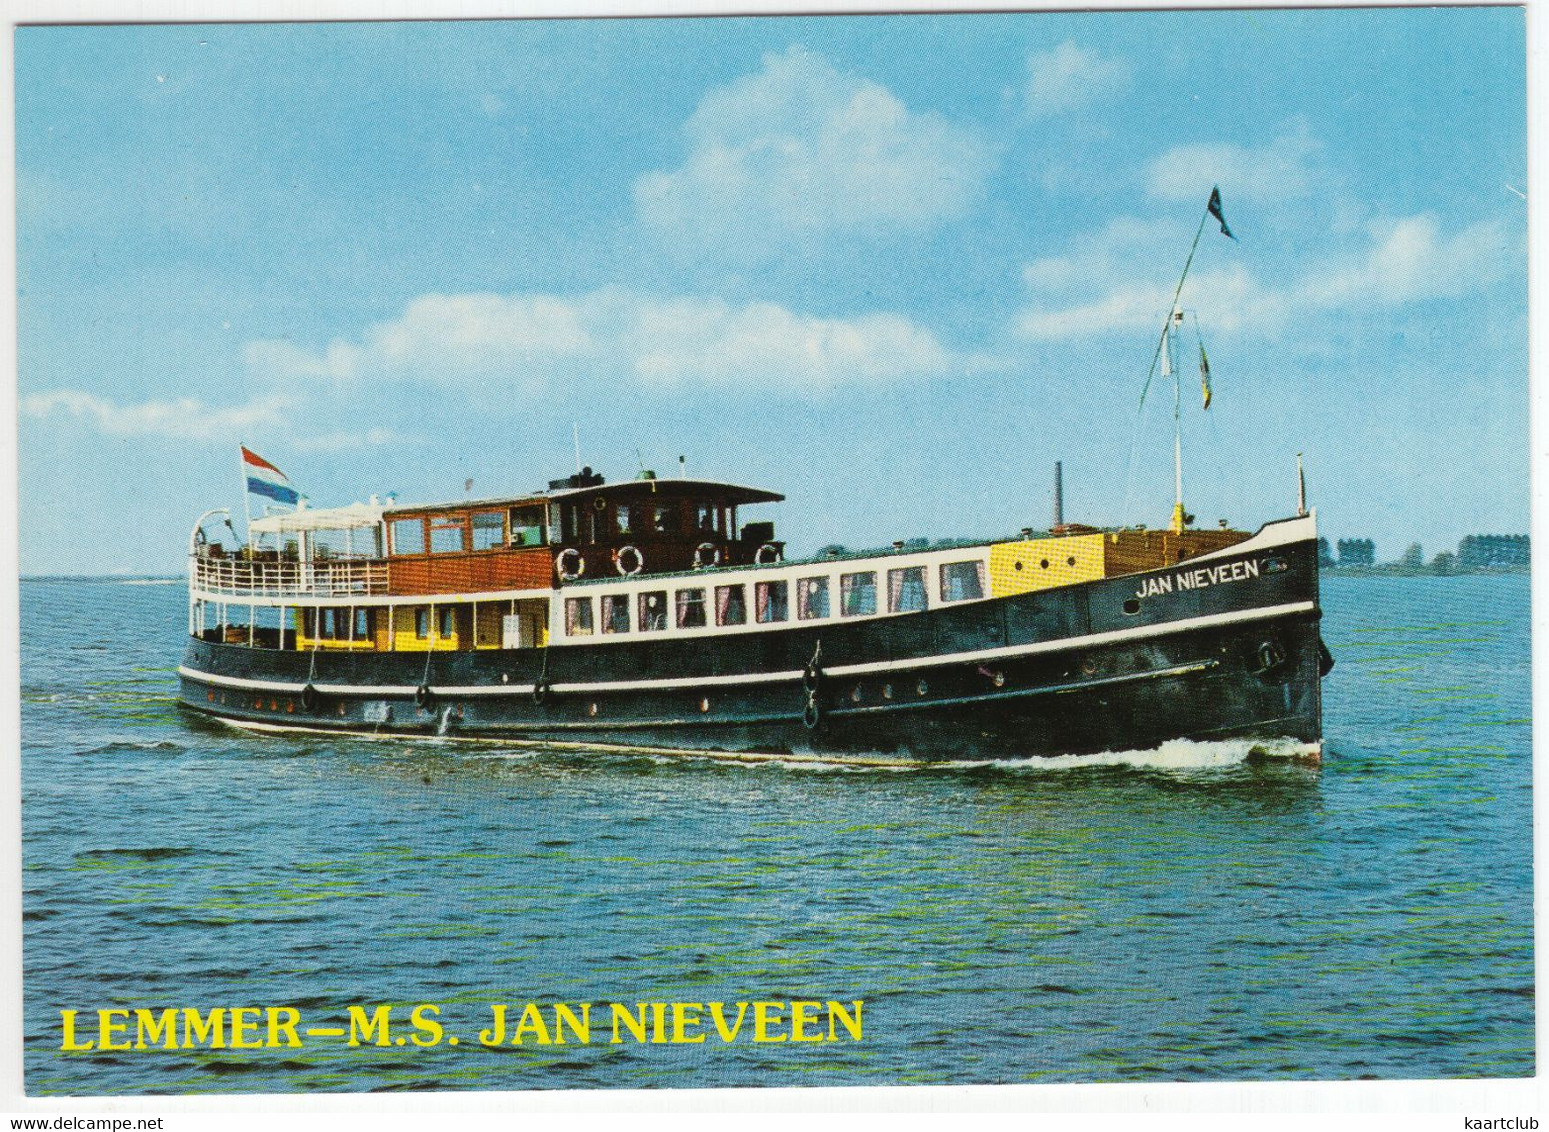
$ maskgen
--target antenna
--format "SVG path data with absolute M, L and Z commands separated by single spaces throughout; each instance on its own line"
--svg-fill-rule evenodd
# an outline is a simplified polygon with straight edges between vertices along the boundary
M 582 466 L 581 451 L 579 439 L 578 422 L 573 422 L 573 432 L 575 459 L 575 471 L 577 475 L 581 474 Z
M 1063 527 L 1063 496 L 1062 473 L 1062 461 L 1056 461 L 1054 468 L 1053 524 L 1055 528 Z
M 680 468 L 680 479 L 686 479 L 686 457 L 680 454 L 679 458 Z
M 1297 513 L 1300 518 L 1308 514 L 1306 503 L 1306 488 L 1302 462 L 1302 453 L 1297 452 L 1297 461 L 1298 492 Z

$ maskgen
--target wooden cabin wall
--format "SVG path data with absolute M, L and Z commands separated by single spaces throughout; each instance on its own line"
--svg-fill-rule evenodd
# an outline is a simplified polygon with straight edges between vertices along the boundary
M 394 595 L 470 593 L 504 590 L 543 588 L 554 584 L 551 552 L 545 547 L 532 550 L 437 554 L 439 555 L 394 557 L 388 561 L 388 593 Z

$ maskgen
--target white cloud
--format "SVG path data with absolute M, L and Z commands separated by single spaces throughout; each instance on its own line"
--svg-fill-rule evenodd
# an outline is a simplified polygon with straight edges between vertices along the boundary
M 1303 296 L 1309 303 L 1329 307 L 1344 305 L 1387 306 L 1458 295 L 1497 276 L 1509 251 L 1505 228 L 1497 221 L 1478 222 L 1450 237 L 1442 237 L 1438 219 L 1429 213 L 1401 219 L 1374 222 L 1367 228 L 1373 244 L 1362 258 L 1336 265 L 1303 283 Z
M 767 54 L 762 69 L 706 96 L 684 127 L 692 149 L 683 167 L 644 174 L 633 186 L 637 212 L 648 225 L 673 235 L 737 242 L 747 247 L 777 247 L 792 235 L 868 229 L 920 230 L 966 213 L 991 165 L 990 146 L 976 134 L 932 113 L 913 113 L 882 85 L 839 71 L 819 55 L 794 46 L 782 54 Z
M 1073 42 L 1067 41 L 1050 51 L 1034 55 L 1028 58 L 1029 79 L 1025 93 L 1026 111 L 1033 117 L 1049 116 L 1078 108 L 1089 103 L 1128 90 L 1131 80 L 1130 67 L 1120 59 L 1104 59 L 1095 52 L 1078 47 Z
M 339 452 L 391 445 L 406 445 L 419 443 L 419 439 L 401 434 L 387 428 L 373 427 L 362 432 L 348 431 L 337 431 L 294 440 L 290 446 L 298 450 L 324 452 Z
M 970 363 L 943 346 L 930 331 L 897 314 L 881 312 L 846 318 L 826 318 L 796 313 L 770 302 L 733 305 L 719 299 L 694 297 L 655 299 L 612 287 L 568 299 L 550 295 L 431 295 L 414 300 L 399 318 L 368 327 L 357 341 L 338 339 L 316 353 L 287 342 L 258 341 L 245 349 L 249 365 L 271 377 L 345 381 L 392 377 L 467 384 L 495 380 L 529 390 L 596 377 L 628 375 L 647 383 L 723 383 L 813 389 L 844 383 L 937 375 Z
M 290 423 L 287 400 L 279 397 L 260 398 L 238 407 L 213 408 L 191 397 L 122 406 L 79 390 L 59 390 L 25 396 L 20 401 L 21 411 L 38 419 L 60 413 L 84 420 L 106 435 L 125 437 L 140 436 L 207 441 L 232 439 L 259 429 L 282 427 Z
M 1434 215 L 1421 215 L 1369 224 L 1365 249 L 1314 267 L 1282 285 L 1264 284 L 1242 264 L 1192 272 L 1183 299 L 1186 305 L 1209 310 L 1215 329 L 1229 331 L 1248 326 L 1268 334 L 1278 333 L 1291 317 L 1310 312 L 1365 312 L 1396 309 L 1413 303 L 1462 295 L 1497 279 L 1511 252 L 1504 225 L 1493 221 L 1479 222 L 1446 237 Z M 1025 280 L 1038 297 L 1017 315 L 1012 328 L 1019 337 L 1036 340 L 1069 339 L 1159 327 L 1171 301 L 1174 284 L 1155 276 L 1153 243 L 1150 260 L 1140 260 L 1130 239 L 1147 233 L 1148 225 L 1123 219 L 1090 238 L 1074 253 L 1033 261 L 1024 271 Z
M 1164 201 L 1188 203 L 1198 201 L 1202 207 L 1213 186 L 1220 185 L 1229 217 L 1231 200 L 1271 201 L 1307 196 L 1319 181 L 1316 159 L 1323 148 L 1299 119 L 1278 137 L 1261 147 L 1248 147 L 1232 144 L 1189 144 L 1170 149 L 1152 162 L 1148 175 L 1150 194 Z

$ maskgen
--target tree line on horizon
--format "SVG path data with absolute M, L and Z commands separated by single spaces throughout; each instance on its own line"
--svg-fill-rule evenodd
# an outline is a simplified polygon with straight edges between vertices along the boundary
M 1510 535 L 1468 535 L 1461 540 L 1456 552 L 1440 551 L 1427 564 L 1420 542 L 1411 543 L 1397 561 L 1383 564 L 1384 569 L 1442 574 L 1528 567 L 1530 563 L 1530 537 L 1525 534 Z M 1377 568 L 1374 541 L 1367 538 L 1340 539 L 1331 547 L 1329 539 L 1320 537 L 1317 541 L 1318 564 L 1320 569 Z

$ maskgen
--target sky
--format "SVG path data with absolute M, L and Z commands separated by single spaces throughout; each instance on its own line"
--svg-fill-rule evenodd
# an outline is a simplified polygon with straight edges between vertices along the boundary
M 1249 528 L 1294 512 L 1298 451 L 1325 536 L 1374 538 L 1381 561 L 1420 541 L 1428 558 L 1467 534 L 1528 531 L 1527 239 L 1524 12 L 1516 8 L 1386 9 L 635 20 L 28 27 L 15 31 L 20 569 L 24 573 L 178 573 L 194 519 L 211 506 L 243 514 L 238 443 L 262 453 L 320 508 L 392 493 L 405 502 L 523 493 L 574 470 L 574 427 L 585 462 L 615 481 L 646 467 L 773 488 L 789 501 L 762 509 L 794 551 L 919 537 L 993 537 L 1049 523 L 1053 462 L 1063 461 L 1066 519 L 1099 525 L 1166 524 L 1172 507 L 1172 382 L 1158 375 L 1140 404 L 1161 327 L 1213 185 L 1235 240 L 1206 222 L 1180 301 L 1187 318 L 1179 340 L 1185 501 L 1201 524 Z M 1197 366 L 1200 343 L 1209 353 L 1214 399 L 1204 411 Z

